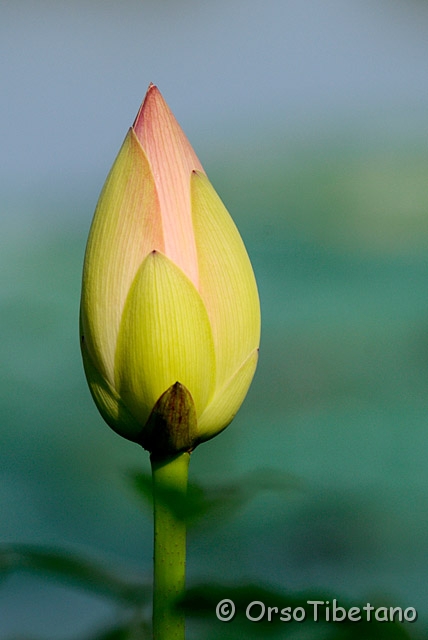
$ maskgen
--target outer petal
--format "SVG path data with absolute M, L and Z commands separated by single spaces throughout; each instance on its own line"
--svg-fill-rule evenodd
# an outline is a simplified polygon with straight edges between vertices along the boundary
M 115 390 L 100 374 L 98 370 L 94 365 L 86 347 L 85 342 L 81 344 L 83 362 L 87 381 L 94 401 L 103 418 L 111 428 L 124 437 L 131 440 L 137 439 L 142 430 L 143 425 L 138 422 L 130 413 Z
M 197 418 L 193 398 L 184 385 L 177 382 L 160 396 L 153 409 L 141 435 L 140 442 L 144 448 L 151 452 L 152 457 L 161 458 L 168 457 L 182 451 L 189 451 L 193 449 L 198 440 Z
M 260 332 L 260 309 L 257 288 L 251 264 L 244 245 L 237 229 L 229 214 L 205 175 L 194 172 L 191 183 L 193 219 L 199 266 L 199 290 L 206 306 L 212 327 L 216 354 L 217 379 L 216 388 L 220 390 L 248 356 L 259 346 Z
M 214 436 L 227 426 L 232 420 L 239 409 L 246 395 L 255 372 L 258 358 L 258 349 L 255 349 L 247 359 L 230 379 L 226 383 L 223 388 L 217 389 L 215 396 L 212 401 L 202 415 L 198 422 L 198 429 L 200 442 L 204 441 Z
M 124 402 L 135 416 L 144 423 L 160 396 L 172 385 L 178 381 L 188 389 L 194 400 L 197 416 L 204 410 L 213 392 L 215 377 L 215 361 L 213 341 L 208 316 L 202 300 L 194 286 L 184 273 L 162 253 L 153 252 L 146 257 L 138 272 L 127 299 L 119 332 L 115 363 L 115 386 Z
M 153 249 L 163 250 L 163 242 L 160 212 L 153 177 L 146 157 L 131 128 L 106 181 L 97 206 L 87 245 L 83 275 L 81 307 L 81 322 L 86 344 L 93 361 L 100 370 L 101 375 L 113 386 L 114 380 L 114 357 L 120 321 L 125 301 L 135 275 L 145 256 Z
M 148 158 L 152 168 L 160 203 L 164 228 L 165 254 L 184 271 L 196 286 L 198 285 L 198 268 L 192 224 L 189 178 L 193 170 L 203 171 L 202 166 L 185 135 L 156 86 L 151 84 L 133 126 L 136 134 Z

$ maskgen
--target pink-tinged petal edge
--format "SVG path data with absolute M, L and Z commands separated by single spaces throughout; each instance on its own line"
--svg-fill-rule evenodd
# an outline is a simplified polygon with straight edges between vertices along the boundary
M 151 84 L 134 122 L 133 127 L 135 134 L 146 154 L 151 167 L 159 200 L 161 213 L 166 256 L 184 271 L 198 289 L 198 265 L 191 211 L 190 179 L 193 170 L 204 172 L 203 168 L 185 135 L 156 86 Z

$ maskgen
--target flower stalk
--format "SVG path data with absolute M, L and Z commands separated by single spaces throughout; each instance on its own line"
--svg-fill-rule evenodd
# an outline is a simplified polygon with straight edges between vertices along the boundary
M 179 498 L 185 499 L 187 487 L 188 469 L 190 457 L 189 453 L 183 453 L 167 459 L 157 460 L 151 456 L 153 487 L 154 521 L 154 575 L 153 598 L 153 640 L 185 640 L 185 623 L 184 614 L 176 606 L 176 600 L 184 593 L 185 579 L 186 539 L 186 522 L 173 511 L 165 498 L 169 491 L 173 490 Z

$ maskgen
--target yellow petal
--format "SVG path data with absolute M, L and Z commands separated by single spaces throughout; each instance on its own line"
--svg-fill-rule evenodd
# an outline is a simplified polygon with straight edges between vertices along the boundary
M 194 400 L 197 416 L 204 410 L 212 394 L 215 377 L 215 357 L 211 330 L 207 313 L 201 298 L 192 283 L 182 271 L 163 254 L 153 251 L 143 262 L 129 293 L 124 310 L 118 340 L 115 363 L 115 386 L 124 402 L 138 419 L 145 422 L 160 396 L 172 385 L 178 382 L 186 387 Z
M 217 389 L 215 396 L 198 421 L 198 430 L 200 442 L 210 439 L 226 427 L 233 419 L 240 407 L 247 393 L 255 372 L 258 358 L 258 349 L 255 349 L 247 359 L 230 379 L 225 384 L 222 389 Z
M 83 275 L 81 307 L 82 328 L 88 349 L 102 376 L 113 386 L 114 380 L 114 357 L 119 326 L 125 301 L 136 273 L 145 256 L 153 249 L 163 250 L 162 228 L 159 207 L 152 174 L 145 155 L 131 128 L 126 138 L 101 193 L 92 224 L 86 251 Z
M 144 425 L 139 423 L 130 413 L 115 390 L 100 374 L 98 370 L 94 365 L 86 347 L 84 340 L 81 345 L 83 363 L 88 384 L 95 403 L 103 418 L 112 429 L 124 437 L 131 440 L 138 440 L 138 437 L 141 432 Z
M 257 288 L 251 264 L 241 237 L 231 217 L 205 175 L 194 172 L 192 179 L 192 208 L 199 267 L 199 291 L 207 309 L 213 333 L 216 355 L 217 380 L 216 387 L 220 389 L 259 344 L 260 334 L 260 309 Z
M 190 191 L 190 175 L 193 170 L 203 171 L 202 166 L 180 126 L 156 86 L 151 85 L 134 123 L 133 127 L 151 165 L 158 193 L 164 231 L 165 253 L 173 262 L 183 270 L 197 287 L 198 281 L 198 269 L 192 223 Z

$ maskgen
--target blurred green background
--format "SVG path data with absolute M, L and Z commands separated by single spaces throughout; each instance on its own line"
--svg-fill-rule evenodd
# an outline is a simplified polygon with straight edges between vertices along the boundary
M 93 406 L 83 374 L 78 343 L 78 314 L 81 268 L 90 221 L 102 184 L 151 80 L 159 86 L 240 229 L 254 265 L 261 295 L 263 326 L 259 368 L 245 404 L 232 425 L 220 437 L 200 447 L 192 457 L 191 478 L 213 484 L 258 469 L 282 470 L 299 479 L 300 487 L 286 494 L 260 493 L 234 519 L 189 535 L 188 580 L 267 583 L 288 589 L 322 588 L 352 600 L 372 598 L 418 609 L 419 619 L 411 631 L 422 634 L 427 627 L 428 529 L 428 256 L 428 2 L 413 0 L 316 0 L 114 1 L 5 1 L 0 4 L 0 68 L 3 88 L 0 104 L 1 271 L 2 419 L 0 427 L 0 541 L 61 546 L 110 560 L 150 576 L 152 547 L 151 514 L 141 508 L 127 481 L 128 469 L 149 470 L 148 454 L 110 432 Z M 46 580 L 18 574 L 0 584 L 0 638 L 39 637 L 68 640 L 115 619 L 116 611 L 108 602 Z

